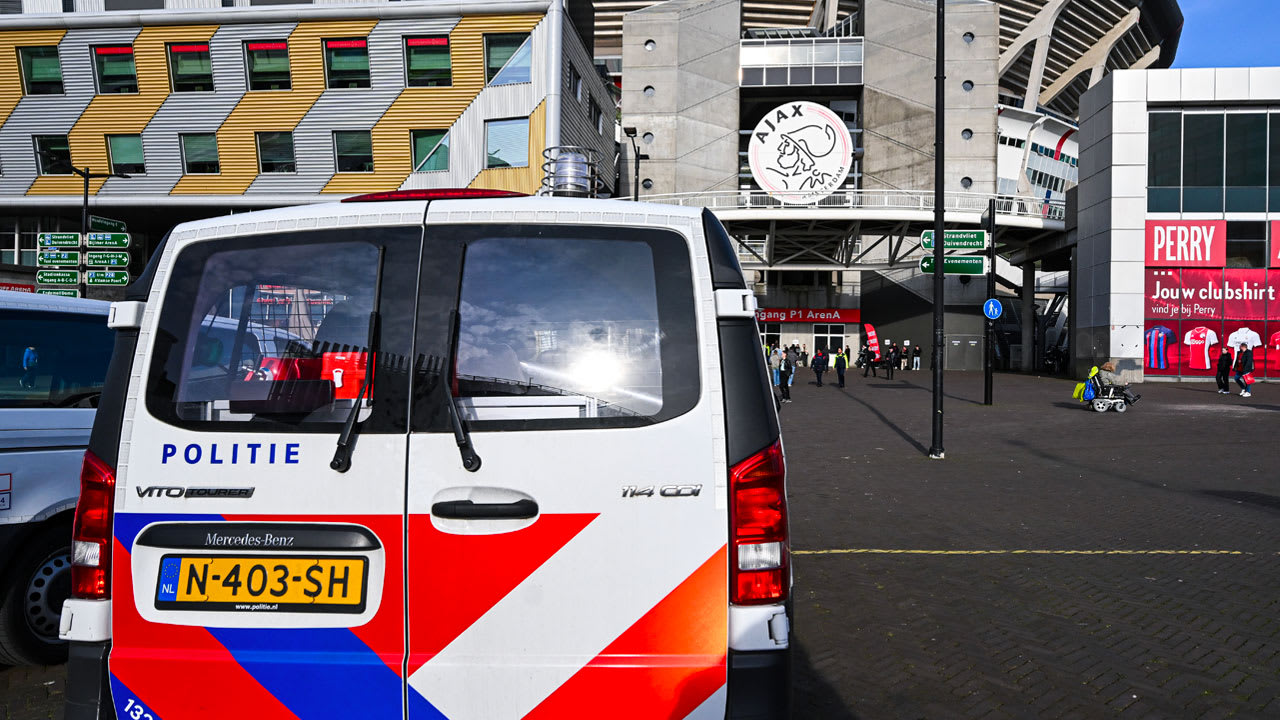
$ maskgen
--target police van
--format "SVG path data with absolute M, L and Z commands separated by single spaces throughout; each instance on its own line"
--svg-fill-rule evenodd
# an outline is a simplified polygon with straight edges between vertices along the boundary
M 0 665 L 56 663 L 66 658 L 67 645 L 59 639 L 59 614 L 71 588 L 71 524 L 78 491 L 81 465 L 112 350 L 113 336 L 106 324 L 109 302 L 8 291 L 0 291 Z
M 73 593 L 61 617 L 62 636 L 71 642 L 67 718 L 380 718 L 482 720 L 529 718 L 785 718 L 789 698 L 790 568 L 783 454 L 775 407 L 758 344 L 753 299 L 724 228 L 709 212 L 659 205 L 465 191 L 401 191 L 191 222 L 175 227 L 125 301 L 111 307 L 116 348 L 83 469 L 73 537 Z

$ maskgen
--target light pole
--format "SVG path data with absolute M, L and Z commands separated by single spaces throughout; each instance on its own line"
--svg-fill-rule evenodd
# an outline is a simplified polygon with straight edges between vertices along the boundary
M 77 267 L 77 272 L 79 279 L 78 287 L 80 297 L 87 297 L 87 287 L 85 273 L 87 269 L 85 262 L 87 258 L 86 253 L 86 244 L 89 227 L 89 212 L 88 201 L 90 179 L 117 177 L 125 179 L 131 178 L 128 174 L 121 172 L 97 173 L 91 171 L 89 167 L 78 168 L 68 162 L 65 168 L 83 179 L 83 189 L 79 252 L 80 261 Z M 60 166 L 61 161 L 54 158 L 49 153 L 42 151 L 41 155 L 45 158 L 58 163 Z M 58 166 L 51 163 L 51 170 Z
M 648 155 L 640 152 L 636 139 L 637 129 L 633 126 L 628 126 L 623 128 L 624 133 L 630 140 L 633 150 L 634 162 L 633 201 L 639 202 L 639 181 L 640 176 L 639 169 L 641 161 L 651 159 Z
M 928 457 L 939 460 L 945 457 L 943 442 L 943 368 L 945 333 L 944 328 L 945 305 L 944 288 L 944 194 L 945 144 L 944 135 L 945 113 L 945 60 L 944 56 L 945 34 L 945 0 L 937 0 L 935 100 L 935 163 L 934 234 L 933 321 L 934 339 L 932 351 L 933 370 L 932 387 L 933 395 L 932 438 Z

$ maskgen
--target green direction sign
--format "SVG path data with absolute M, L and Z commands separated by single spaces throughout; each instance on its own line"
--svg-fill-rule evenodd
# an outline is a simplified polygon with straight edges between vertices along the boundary
M 37 290 L 38 295 L 39 294 L 68 297 L 79 297 L 79 291 L 75 289 L 49 288 L 42 288 Z
M 122 248 L 129 247 L 130 241 L 130 236 L 126 233 L 107 233 L 99 232 L 97 233 L 89 233 L 86 237 L 86 246 L 91 247 Z
M 89 215 L 89 230 L 114 233 L 125 233 L 127 229 L 126 223 L 122 221 L 114 219 L 92 215 Z
M 128 267 L 130 258 L 128 251 L 90 251 L 86 253 L 86 265 L 97 267 Z
M 988 248 L 988 233 L 984 230 L 945 230 L 943 249 L 952 250 L 983 250 Z M 924 230 L 921 236 L 921 242 L 923 249 L 930 250 L 935 247 L 933 230 Z
M 985 275 L 988 271 L 987 258 L 980 256 L 946 256 L 943 262 L 943 273 L 950 275 Z M 920 271 L 927 274 L 934 274 L 935 265 L 933 256 L 925 256 L 920 259 Z
M 114 286 L 120 286 L 129 284 L 129 275 L 127 271 L 121 270 L 88 270 L 86 273 L 86 284 L 93 286 L 101 286 L 105 285 Z
M 58 233 L 39 233 L 37 236 L 37 245 L 40 247 L 79 247 L 80 243 L 80 233 L 72 233 L 60 232 Z
M 77 251 L 66 251 L 44 250 L 37 253 L 37 266 L 46 267 L 52 266 L 55 267 L 64 266 L 78 267 L 80 260 L 80 253 Z
M 37 270 L 37 282 L 42 285 L 75 285 L 79 283 L 79 272 L 75 270 Z

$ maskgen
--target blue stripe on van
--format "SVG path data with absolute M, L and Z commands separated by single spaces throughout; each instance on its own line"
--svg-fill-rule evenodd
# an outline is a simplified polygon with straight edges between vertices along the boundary
M 115 705 L 116 715 L 121 718 L 144 717 L 149 717 L 155 720 L 162 720 L 146 705 L 122 682 L 112 672 L 110 676 L 111 696 Z
M 396 718 L 402 716 L 403 679 L 384 663 L 369 647 L 348 629 L 265 629 L 209 628 L 209 632 L 231 652 L 236 661 L 262 685 L 302 720 L 325 718 Z M 411 692 L 410 720 L 447 720 L 444 716 L 416 692 Z
M 115 513 L 113 533 L 124 547 L 126 551 L 132 553 L 134 541 L 144 527 L 154 522 L 221 522 L 225 520 L 224 516 L 212 514 L 137 513 Z

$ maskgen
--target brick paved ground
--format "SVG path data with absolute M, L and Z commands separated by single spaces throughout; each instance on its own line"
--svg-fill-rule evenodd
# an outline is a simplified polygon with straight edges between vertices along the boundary
M 1211 384 L 1146 385 L 1142 402 L 1125 415 L 1095 415 L 1070 401 L 1070 382 L 999 375 L 995 408 L 980 406 L 981 375 L 948 374 L 946 461 L 930 461 L 922 454 L 929 443 L 929 375 L 901 372 L 895 381 L 852 379 L 846 390 L 805 384 L 812 376 L 804 373 L 783 413 L 790 473 L 793 540 L 796 550 L 976 550 L 1230 550 L 1240 555 L 806 554 L 796 555 L 796 720 L 835 720 L 897 718 L 1280 718 L 1280 386 L 1263 386 L 1251 400 L 1215 395 Z M 59 668 L 0 668 L 0 719 L 60 718 L 64 672 Z
M 793 539 L 795 550 L 1088 550 L 1231 550 L 1241 555 L 890 554 L 802 554 L 795 557 L 797 661 L 795 718 L 1280 718 L 1280 444 L 1280 386 L 1263 386 L 1251 400 L 1215 394 L 1212 384 L 1147 384 L 1143 400 L 1125 415 L 1092 413 L 1071 402 L 1069 381 L 998 375 L 995 408 L 981 407 L 981 375 L 947 375 L 945 461 L 931 461 L 929 372 L 907 373 L 890 382 L 851 376 L 847 388 L 797 386 L 783 413 L 789 470 Z

